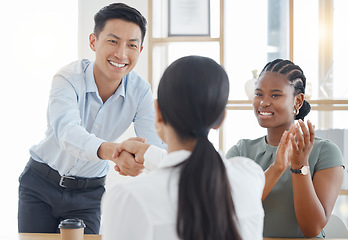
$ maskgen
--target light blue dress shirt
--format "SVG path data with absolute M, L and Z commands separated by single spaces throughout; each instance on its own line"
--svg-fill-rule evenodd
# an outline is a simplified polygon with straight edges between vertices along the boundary
M 162 147 L 166 147 L 156 133 L 154 126 L 154 112 L 153 99 L 150 84 L 133 71 L 123 78 L 121 83 L 115 93 L 104 103 L 99 95 L 95 81 L 93 71 L 94 62 L 84 59 L 72 63 L 60 69 L 53 79 L 49 99 L 47 114 L 47 129 L 44 140 L 30 148 L 30 155 L 34 160 L 46 163 L 62 175 L 86 177 L 101 177 L 106 175 L 109 169 L 108 161 L 102 160 L 97 156 L 97 151 L 103 141 L 116 141 L 127 129 L 133 121 L 136 135 L 147 139 L 147 143 Z

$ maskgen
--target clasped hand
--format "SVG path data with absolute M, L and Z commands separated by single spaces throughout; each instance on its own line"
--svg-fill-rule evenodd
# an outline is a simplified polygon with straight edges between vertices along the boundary
M 315 126 L 308 120 L 306 125 L 302 120 L 298 120 L 298 122 L 290 127 L 289 131 L 285 131 L 283 134 L 278 147 L 274 164 L 276 168 L 283 172 L 290 166 L 295 169 L 298 169 L 305 165 L 309 165 L 308 163 L 308 159 L 313 147 L 314 143 L 315 133 L 314 134 Z
M 144 155 L 146 151 L 150 145 L 145 143 L 146 141 L 145 139 L 138 137 L 130 138 L 123 142 L 118 144 L 114 153 L 112 159 L 116 164 L 114 168 L 120 175 L 129 176 L 136 176 L 140 174 L 144 168 Z
M 146 140 L 140 137 L 133 137 L 135 138 L 130 138 L 125 141 L 121 143 L 103 142 L 99 148 L 97 153 L 99 158 L 105 160 L 110 160 L 116 164 L 114 169 L 122 175 L 132 176 L 136 176 L 140 174 L 144 168 L 144 154 L 149 146 L 149 145 L 145 143 Z

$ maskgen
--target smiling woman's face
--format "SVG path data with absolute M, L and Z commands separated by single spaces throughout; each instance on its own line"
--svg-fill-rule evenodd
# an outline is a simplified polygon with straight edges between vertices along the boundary
M 258 121 L 260 126 L 266 128 L 279 128 L 279 127 L 287 129 L 290 127 L 294 120 L 294 108 L 295 104 L 294 89 L 290 84 L 286 77 L 278 73 L 266 72 L 259 79 L 256 84 L 255 94 L 253 100 L 253 106 L 255 115 Z

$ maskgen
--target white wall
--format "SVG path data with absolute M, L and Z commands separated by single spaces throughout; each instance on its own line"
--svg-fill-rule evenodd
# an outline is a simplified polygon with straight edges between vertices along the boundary
M 46 110 L 50 86 L 52 78 L 59 68 L 77 59 L 77 1 L 67 0 L 52 1 L 42 0 L 18 0 L 14 1 L 2 1 L 0 12 L 0 27 L 3 35 L 0 39 L 1 51 L 0 65 L 1 71 L 1 92 L 0 96 L 1 116 L 0 120 L 1 132 L 1 173 L 0 177 L 1 185 L 1 198 L 0 211 L 2 215 L 0 219 L 0 239 L 13 239 L 3 234 L 13 235 L 17 233 L 18 178 L 29 159 L 29 148 L 40 141 L 43 137 L 46 129 Z

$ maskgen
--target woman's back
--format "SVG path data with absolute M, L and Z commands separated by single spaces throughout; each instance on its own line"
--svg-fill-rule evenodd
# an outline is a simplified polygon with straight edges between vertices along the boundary
M 163 160 L 159 169 L 146 176 L 137 178 L 125 184 L 115 186 L 107 191 L 106 197 L 103 201 L 104 210 L 103 232 L 103 237 L 107 240 L 115 236 L 119 239 L 179 239 L 176 230 L 178 195 L 179 168 L 172 168 L 186 159 L 191 153 L 183 150 L 168 154 Z M 261 197 L 264 184 L 264 175 L 262 169 L 252 161 L 246 158 L 241 157 L 237 157 L 224 161 L 226 169 L 232 190 L 232 195 L 239 224 L 238 228 L 243 239 L 262 239 L 263 221 L 264 216 L 261 201 Z M 137 219 L 136 224 L 130 219 Z

